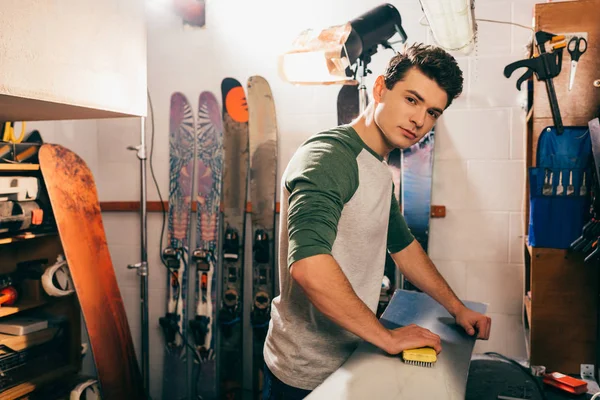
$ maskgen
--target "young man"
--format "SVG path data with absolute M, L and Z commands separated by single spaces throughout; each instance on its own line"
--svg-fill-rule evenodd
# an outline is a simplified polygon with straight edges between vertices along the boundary
M 491 319 L 467 308 L 456 296 L 408 229 L 393 193 L 391 174 L 384 160 L 393 148 L 407 148 L 416 143 L 430 130 L 443 112 L 462 91 L 463 76 L 454 58 L 438 47 L 413 45 L 391 59 L 384 74 L 377 77 L 372 93 L 372 101 L 364 112 L 351 124 L 314 135 L 299 148 L 290 161 L 282 178 L 279 261 L 280 295 L 273 300 L 270 325 L 264 348 L 265 368 L 263 399 L 302 399 L 344 363 L 362 339 L 393 355 L 408 349 L 426 346 L 433 347 L 438 353 L 442 350 L 439 336 L 424 328 L 414 325 L 392 330 L 385 329 L 375 315 L 379 297 L 387 250 L 407 279 L 444 306 L 466 332 L 481 339 L 489 339 Z

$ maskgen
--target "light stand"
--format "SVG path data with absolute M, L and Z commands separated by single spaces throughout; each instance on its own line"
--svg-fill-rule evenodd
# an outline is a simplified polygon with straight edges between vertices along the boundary
M 147 191 L 146 168 L 146 163 L 145 122 L 145 118 L 141 117 L 140 141 L 140 145 L 134 147 L 129 145 L 128 150 L 137 150 L 137 156 L 140 161 L 141 187 L 140 200 L 141 238 L 141 262 L 126 267 L 129 269 L 137 269 L 140 277 L 141 325 L 141 370 L 146 397 L 149 398 L 149 329 L 148 306 L 148 293 L 147 234 Z

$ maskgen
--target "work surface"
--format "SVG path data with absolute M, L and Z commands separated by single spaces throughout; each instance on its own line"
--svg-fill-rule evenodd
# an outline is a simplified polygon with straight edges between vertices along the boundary
M 455 324 L 455 320 L 445 309 L 426 294 L 412 291 L 397 290 L 381 318 L 382 323 L 389 328 L 401 327 L 413 323 L 428 329 L 440 336 L 442 340 L 442 351 L 438 356 L 438 360 L 432 368 L 427 368 L 405 364 L 399 356 L 391 356 L 374 346 L 367 343 L 362 343 L 346 362 L 306 398 L 311 400 L 320 399 L 360 400 L 365 399 L 409 399 L 464 400 L 471 356 L 476 339 L 466 334 L 462 327 Z M 465 306 L 484 314 L 487 308 L 486 304 L 464 301 Z

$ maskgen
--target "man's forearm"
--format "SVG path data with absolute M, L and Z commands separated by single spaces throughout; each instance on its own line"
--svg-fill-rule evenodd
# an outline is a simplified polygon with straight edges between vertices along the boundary
M 357 296 L 350 283 L 333 257 L 329 255 L 316 255 L 296 262 L 291 267 L 291 275 L 302 288 L 313 305 L 322 313 L 338 325 L 380 348 L 385 349 L 390 337 L 389 331 L 381 324 L 374 314 L 361 299 Z
M 451 315 L 455 316 L 456 313 L 465 306 L 455 294 L 417 241 L 415 241 L 403 250 L 391 255 L 403 275 L 413 284 L 429 295 L 447 309 Z

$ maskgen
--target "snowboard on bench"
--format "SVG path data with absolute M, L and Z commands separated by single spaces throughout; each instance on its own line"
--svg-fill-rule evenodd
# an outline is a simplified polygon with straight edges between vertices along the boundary
M 330 400 L 373 399 L 386 399 L 390 400 L 415 399 L 464 400 L 471 358 L 476 339 L 465 332 L 463 328 L 456 324 L 454 318 L 438 303 L 425 293 L 406 290 L 397 290 L 380 320 L 386 328 L 392 329 L 409 325 L 413 323 L 440 335 L 442 342 L 442 352 L 438 355 L 436 363 L 431 367 L 425 367 L 404 363 L 399 355 L 389 355 L 371 344 L 363 342 L 340 368 L 332 374 L 308 396 L 307 400 L 325 399 Z M 462 301 L 466 306 L 475 311 L 485 313 L 488 305 L 476 302 Z

